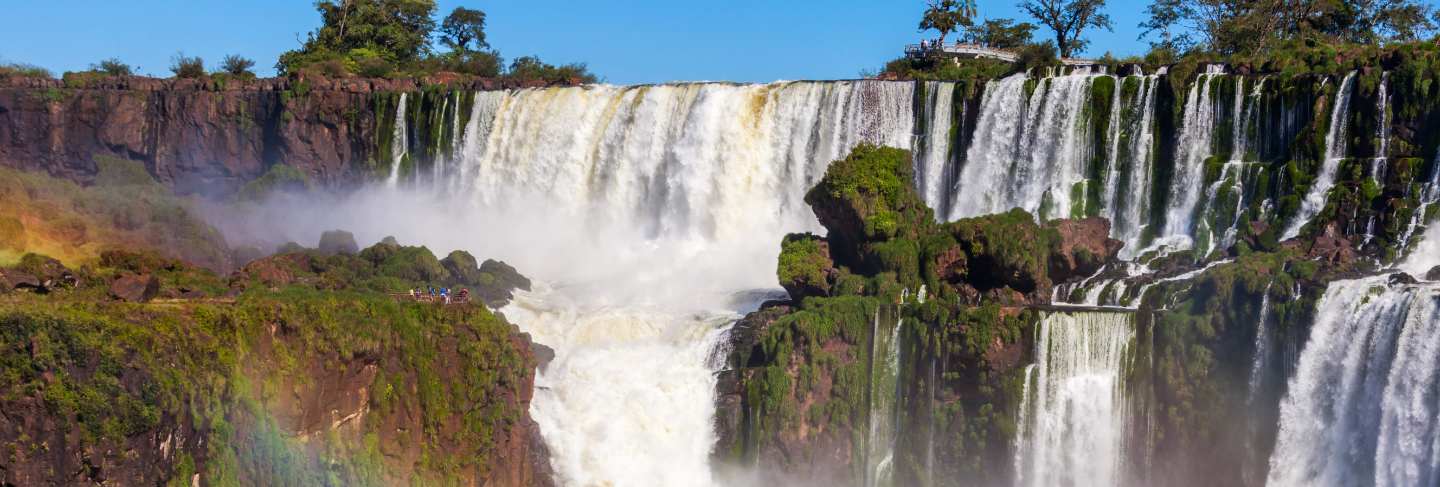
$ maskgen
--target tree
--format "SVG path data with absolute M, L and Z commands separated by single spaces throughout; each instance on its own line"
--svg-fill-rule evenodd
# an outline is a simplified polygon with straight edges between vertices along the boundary
M 965 41 L 971 43 L 997 49 L 1018 49 L 1026 46 L 1031 43 L 1036 26 L 1026 22 L 1017 23 L 1011 18 L 987 20 L 976 26 L 967 29 Z
M 1151 43 L 1156 47 L 1166 47 L 1178 52 L 1196 48 L 1203 48 L 1220 54 L 1261 53 L 1278 42 L 1314 37 L 1343 42 L 1378 43 L 1415 40 L 1435 30 L 1434 8 L 1413 0 L 1157 0 L 1147 9 L 1148 19 L 1139 25 L 1145 30 L 1142 36 L 1159 33 L 1159 40 Z
M 92 64 L 90 67 L 91 70 L 103 73 L 109 76 L 130 76 L 133 72 L 132 67 L 116 58 L 110 58 L 101 61 L 97 64 Z
M 489 47 L 484 31 L 486 19 L 485 13 L 479 10 L 456 7 L 440 24 L 441 42 L 453 50 L 462 52 L 469 51 L 471 41 L 475 42 L 477 50 Z
M 349 57 L 352 51 L 364 49 L 390 63 L 407 64 L 416 61 L 430 52 L 430 37 L 435 28 L 434 14 L 436 7 L 434 0 L 320 0 L 314 5 L 322 18 L 322 26 L 310 33 L 300 49 L 283 53 L 276 67 L 282 72 L 287 72 L 297 67 L 311 63 Z
M 1111 29 L 1110 19 L 1100 11 L 1105 8 L 1105 0 L 1027 0 L 1020 6 L 1041 24 L 1049 28 L 1054 34 L 1056 47 L 1061 57 L 1069 57 L 1078 52 L 1083 51 L 1089 42 L 1083 36 L 1085 31 L 1091 28 Z
M 574 82 L 587 83 L 593 83 L 597 81 L 596 76 L 589 72 L 585 64 L 578 63 L 556 66 L 546 63 L 534 56 L 523 56 L 513 60 L 507 74 L 510 78 L 520 81 L 542 81 L 548 83 L 570 83 Z
M 206 74 L 203 59 L 197 56 L 193 57 L 185 56 L 183 52 L 177 52 L 172 58 L 172 63 L 170 69 L 176 78 L 203 78 Z
M 928 5 L 918 26 L 921 31 L 933 29 L 940 32 L 939 41 L 943 44 L 946 36 L 951 32 L 972 26 L 972 19 L 976 13 L 974 0 L 929 0 Z
M 239 55 L 232 54 L 222 58 L 221 71 L 237 77 L 254 77 L 254 73 L 250 70 L 256 65 L 254 61 Z

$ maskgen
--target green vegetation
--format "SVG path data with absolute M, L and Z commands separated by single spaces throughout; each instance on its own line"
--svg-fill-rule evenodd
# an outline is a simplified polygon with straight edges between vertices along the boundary
M 196 301 L 150 305 L 109 303 L 101 286 L 85 286 L 65 293 L 0 295 L 0 359 L 0 404 L 9 409 L 35 397 L 45 406 L 36 428 L 7 448 L 25 453 L 45 447 L 104 452 L 133 451 L 161 431 L 192 430 L 204 440 L 175 445 L 183 460 L 147 465 L 160 481 L 167 477 L 189 484 L 188 473 L 199 472 L 212 485 L 386 485 L 407 480 L 425 484 L 470 483 L 486 474 L 500 440 L 525 412 L 519 401 L 533 365 L 503 320 L 479 306 L 450 307 L 398 303 L 381 294 L 343 288 L 325 292 L 305 285 L 250 289 L 233 301 Z M 159 271 L 165 287 L 224 287 L 215 275 L 150 255 L 110 253 L 86 274 L 85 282 L 102 281 L 121 272 Z M 306 413 L 311 407 L 365 408 L 352 426 L 336 427 L 327 419 L 315 424 L 306 418 L 330 418 L 329 410 Z M 317 402 L 326 392 L 347 389 L 362 396 L 359 404 Z M 358 382 L 349 374 L 364 367 L 374 371 Z M 54 442 L 61 434 L 79 443 Z M 413 437 L 403 430 L 423 431 Z
M 743 369 L 745 416 L 740 444 L 722 445 L 721 451 L 744 464 L 793 469 L 836 461 L 818 456 L 836 443 L 864 449 L 870 422 L 890 419 L 870 417 L 870 397 L 897 393 L 902 435 L 937 435 L 937 464 L 955 470 L 943 478 L 1003 479 L 1005 471 L 985 468 L 1003 460 L 1016 432 L 1013 416 L 1019 404 L 1021 370 L 1007 354 L 1023 354 L 1025 331 L 1040 315 L 1022 308 L 1030 295 L 1047 295 L 1052 272 L 1076 272 L 1057 268 L 1063 242 L 1057 224 L 1041 225 L 1023 210 L 938 224 L 912 188 L 910 154 L 899 149 L 860 145 L 843 160 L 835 161 L 805 199 L 829 233 L 824 239 L 803 233 L 783 239 L 776 274 L 792 297 L 792 310 L 766 309 L 746 319 L 764 320 L 753 347 L 740 347 L 729 360 Z M 918 484 L 923 475 L 924 448 L 902 447 L 895 452 L 898 485 Z M 888 348 L 881 357 L 875 346 L 899 336 L 899 377 L 887 376 Z M 1098 268 L 1100 258 L 1074 249 L 1067 258 Z M 863 465 L 854 457 L 846 465 L 859 478 Z M 924 285 L 928 298 L 922 304 L 914 295 Z M 933 369 L 938 362 L 948 364 L 944 373 Z M 921 398 L 944 398 L 933 404 Z
M 928 0 L 928 5 L 918 26 L 921 31 L 934 29 L 940 33 L 939 42 L 943 44 L 946 37 L 950 32 L 971 27 L 976 13 L 975 0 Z
M 255 75 L 252 70 L 255 65 L 255 61 L 236 54 L 231 54 L 224 57 L 221 64 L 221 72 L 242 79 L 253 79 Z
M 1093 28 L 1111 30 L 1111 25 L 1108 16 L 1102 12 L 1106 5 L 1106 0 L 1027 0 L 1019 6 L 1044 26 L 1053 32 L 1055 45 L 1061 57 L 1069 58 L 1078 53 L 1084 51 L 1089 42 L 1085 37 L 1085 31 Z
M 325 0 L 315 3 L 323 24 L 308 35 L 301 48 L 282 54 L 276 67 L 282 74 L 308 72 L 334 77 L 357 75 L 372 77 L 415 77 L 443 71 L 482 77 L 503 76 L 518 82 L 566 83 L 571 82 L 594 82 L 598 79 L 582 64 L 549 65 L 532 56 L 516 58 L 507 69 L 498 51 L 488 49 L 485 32 L 486 14 L 480 10 L 458 7 L 437 24 L 434 18 L 437 4 L 432 0 L 360 0 L 339 2 Z M 432 36 L 447 50 L 437 53 L 431 45 Z
M 205 77 L 207 73 L 205 68 L 203 59 L 197 56 L 186 56 L 183 52 L 179 52 L 172 57 L 170 69 L 176 78 L 183 78 L 196 79 Z
M 29 64 L 19 63 L 0 63 L 0 79 L 5 79 L 17 77 L 48 78 L 54 77 L 48 70 L 41 67 Z
M 129 76 L 133 74 L 132 67 L 116 58 L 110 58 L 101 61 L 97 64 L 92 64 L 90 67 L 91 71 L 102 73 L 107 76 Z

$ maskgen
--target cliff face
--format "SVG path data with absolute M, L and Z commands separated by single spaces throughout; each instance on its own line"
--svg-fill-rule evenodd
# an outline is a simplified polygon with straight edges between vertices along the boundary
M 496 80 L 421 85 L 412 80 L 289 78 L 231 81 L 127 77 L 80 79 L 70 77 L 64 80 L 21 78 L 0 80 L 0 165 L 38 171 L 84 183 L 92 180 L 97 172 L 94 156 L 101 155 L 141 161 L 157 179 L 182 193 L 230 193 L 276 164 L 292 165 L 317 183 L 331 185 L 361 181 L 367 168 L 381 159 L 388 163 L 387 146 L 395 115 L 393 94 L 428 89 L 431 94 L 502 87 Z M 411 101 L 418 110 L 423 101 Z

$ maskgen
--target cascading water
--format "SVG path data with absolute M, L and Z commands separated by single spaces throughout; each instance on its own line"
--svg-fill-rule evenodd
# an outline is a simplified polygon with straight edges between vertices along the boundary
M 531 271 L 539 282 L 534 293 L 522 293 L 503 312 L 538 341 L 555 349 L 555 360 L 538 374 L 532 412 L 550 449 L 557 476 L 563 485 L 712 485 L 708 461 L 713 439 L 715 348 L 728 324 L 759 301 L 735 298 L 737 292 L 774 288 L 775 243 L 785 232 L 818 229 L 802 197 L 831 163 L 861 141 L 910 149 L 914 135 L 913 83 L 860 81 L 758 85 L 692 84 L 633 87 L 592 86 L 478 93 L 457 162 L 448 167 L 480 208 L 498 208 L 498 214 L 561 215 L 551 229 L 578 226 L 579 240 L 528 243 L 513 256 L 502 249 L 493 253 Z M 891 432 L 876 432 L 872 446 L 893 445 L 893 416 L 881 411 L 873 424 Z M 888 469 L 877 452 L 870 476 L 881 478 Z M 566 265 L 572 254 L 592 255 L 584 266 Z M 894 360 L 893 347 L 886 345 L 876 359 Z M 498 240 L 509 230 L 502 225 L 494 228 Z
M 1326 196 L 1334 184 L 1340 163 L 1346 153 L 1346 131 L 1348 127 L 1349 108 L 1354 79 L 1356 73 L 1352 71 L 1346 75 L 1337 91 L 1335 102 L 1332 108 L 1329 127 L 1325 140 L 1326 149 L 1320 170 L 1302 202 L 1299 212 L 1293 216 L 1281 239 L 1289 239 L 1298 235 L 1302 227 L 1315 215 L 1324 208 Z
M 1388 486 L 1434 485 L 1440 478 L 1440 284 L 1388 285 L 1385 275 L 1357 280 L 1332 282 L 1319 305 L 1317 317 L 1281 407 L 1280 431 L 1271 459 L 1267 485 L 1284 487 L 1305 485 Z
M 1079 485 L 1119 485 L 1123 474 L 1123 439 L 1126 418 L 1123 378 L 1135 336 L 1132 314 L 1115 312 L 1075 311 L 1050 313 L 1036 327 L 1036 362 L 1027 369 L 1015 451 L 1017 485 L 1032 486 Z
M 400 169 L 409 152 L 409 144 L 407 120 L 407 93 L 402 92 L 399 97 L 395 118 L 394 130 L 391 143 L 391 165 L 390 172 L 386 185 L 393 188 L 398 186 L 400 179 Z
M 1203 184 L 1203 162 L 1214 152 L 1213 139 L 1216 119 L 1215 114 L 1217 101 L 1211 95 L 1213 81 L 1224 74 L 1223 66 L 1210 65 L 1191 87 L 1186 98 L 1181 131 L 1179 138 L 1173 178 L 1171 184 L 1171 197 L 1167 206 L 1166 226 L 1161 235 L 1188 240 L 1193 233 L 1194 220 Z
M 896 320 L 892 326 L 877 312 L 872 328 L 872 355 L 870 390 L 869 429 L 867 440 L 866 471 L 865 487 L 888 487 L 894 484 L 894 454 L 898 417 L 895 407 L 898 401 L 899 379 L 900 330 L 903 320 Z
M 1138 80 L 1139 88 L 1133 98 L 1126 100 L 1121 97 L 1125 90 L 1117 88 L 1113 112 L 1110 120 L 1111 148 L 1102 201 L 1106 215 L 1112 224 L 1112 236 L 1126 243 L 1120 254 L 1123 259 L 1133 258 L 1141 246 L 1141 239 L 1150 219 L 1150 199 L 1153 176 L 1154 115 L 1159 77 L 1153 75 L 1126 78 Z
M 1070 216 L 1074 205 L 1084 204 L 1084 197 L 1071 198 L 1076 185 L 1085 180 L 1085 166 L 1092 151 L 1087 112 L 1093 80 L 1100 76 L 1087 70 L 1081 70 L 1071 74 L 1038 79 L 1029 99 L 1025 97 L 1026 74 L 1017 74 L 988 84 L 982 98 L 981 111 L 949 214 L 950 219 L 996 213 L 1019 207 L 1035 213 L 1042 218 L 1056 218 Z
M 953 178 L 953 168 L 950 159 L 953 96 L 956 84 L 952 82 L 925 82 L 924 89 L 928 98 L 922 106 L 922 114 L 926 129 L 920 141 L 921 149 L 915 157 L 915 167 L 916 187 L 928 206 L 934 209 L 937 219 L 943 219 L 949 204 L 949 198 L 951 194 L 949 181 Z

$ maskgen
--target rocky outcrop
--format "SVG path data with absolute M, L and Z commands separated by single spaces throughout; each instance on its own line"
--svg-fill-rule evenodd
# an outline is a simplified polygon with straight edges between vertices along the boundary
M 1021 210 L 945 223 L 937 223 L 911 187 L 910 154 L 901 150 L 861 145 L 845 159 L 833 163 L 806 199 L 828 232 L 824 238 L 806 234 L 787 236 L 781 244 L 777 275 L 791 298 L 787 303 L 769 303 L 737 322 L 729 335 L 727 367 L 717 378 L 716 457 L 722 477 L 731 465 L 761 477 L 761 484 L 794 482 L 851 485 L 873 475 L 880 455 L 888 455 L 895 485 L 924 485 L 927 478 L 971 479 L 985 485 L 1008 480 L 1008 457 L 1020 392 L 1015 386 L 1031 349 L 1025 331 L 1039 316 L 1031 307 L 1048 304 L 1054 283 L 1089 275 L 1114 259 L 1122 244 L 1108 237 L 1109 223 L 1098 218 L 1037 223 L 1032 215 Z M 877 451 L 890 440 L 875 437 L 877 424 L 894 424 L 899 438 L 946 438 L 931 445 L 905 440 L 890 452 Z
M 354 255 L 359 252 L 359 248 L 352 233 L 340 230 L 333 230 L 322 233 L 317 249 L 321 253 L 327 255 L 341 254 Z

